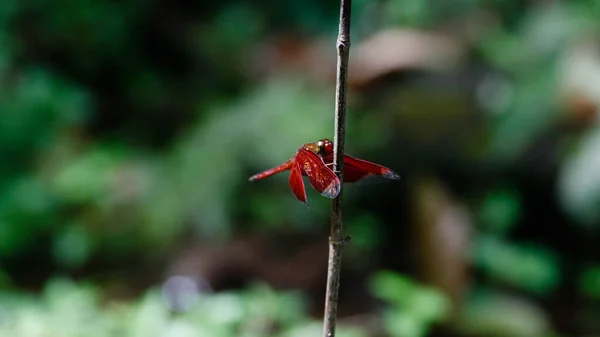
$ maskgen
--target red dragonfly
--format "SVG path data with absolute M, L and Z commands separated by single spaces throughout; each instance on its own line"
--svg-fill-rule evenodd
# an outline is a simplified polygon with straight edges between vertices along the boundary
M 333 143 L 328 139 L 324 139 L 317 142 L 303 144 L 293 157 L 281 165 L 257 174 L 249 178 L 249 182 L 262 179 L 286 170 L 291 170 L 290 178 L 289 180 L 292 191 L 298 200 L 308 205 L 304 184 L 302 176 L 308 176 L 310 182 L 313 188 L 322 195 L 329 198 L 334 198 L 339 194 L 341 185 L 338 177 L 330 168 L 333 164 Z M 374 175 L 389 179 L 400 179 L 399 175 L 389 168 L 347 155 L 344 155 L 344 182 L 355 182 L 365 177 Z

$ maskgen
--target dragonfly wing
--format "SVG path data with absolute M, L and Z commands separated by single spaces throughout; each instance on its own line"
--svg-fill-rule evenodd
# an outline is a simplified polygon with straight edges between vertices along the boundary
M 355 182 L 361 179 L 370 174 L 370 173 L 361 169 L 348 164 L 346 161 L 344 164 L 344 169 L 343 178 L 344 182 Z
M 313 188 L 322 195 L 329 198 L 334 198 L 339 194 L 341 186 L 340 182 L 336 174 L 329 168 L 325 164 L 322 158 L 314 152 L 304 147 L 302 147 L 299 151 L 296 157 L 296 161 L 304 173 L 306 173 Z
M 394 171 L 386 167 L 373 163 L 353 157 L 348 155 L 344 155 L 344 182 L 354 182 L 361 179 L 366 176 L 371 174 L 381 176 L 384 178 L 396 180 L 401 177 Z
M 300 166 L 298 162 L 294 162 L 292 165 L 291 170 L 289 183 L 293 193 L 297 199 L 307 205 L 307 198 L 304 183 L 302 177 L 302 172 Z
M 358 167 L 351 166 L 348 162 L 348 155 L 345 156 L 344 171 L 343 178 L 344 182 L 355 182 L 368 175 L 369 175 L 369 172 L 363 170 Z M 324 161 L 329 167 L 333 167 L 333 155 L 326 156 L 322 156 Z

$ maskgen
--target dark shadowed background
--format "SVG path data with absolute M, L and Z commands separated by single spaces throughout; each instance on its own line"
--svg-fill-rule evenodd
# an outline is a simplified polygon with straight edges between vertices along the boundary
M 200 1 L 2 0 L 0 12 L 0 336 L 42 336 L 295 337 L 320 335 L 326 271 L 330 202 L 308 187 L 310 210 L 293 198 L 286 173 L 250 184 L 248 176 L 286 161 L 302 143 L 332 138 L 338 1 Z M 490 337 L 594 336 L 600 334 L 600 130 L 598 124 L 600 90 L 600 1 L 432 0 L 354 0 L 346 152 L 395 169 L 403 180 L 376 184 L 344 185 L 345 231 L 353 237 L 344 254 L 338 335 L 349 337 Z

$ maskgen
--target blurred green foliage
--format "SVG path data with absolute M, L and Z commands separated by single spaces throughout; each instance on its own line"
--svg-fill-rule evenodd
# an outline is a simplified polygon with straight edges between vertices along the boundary
M 485 236 L 478 239 L 478 246 L 475 251 L 477 264 L 491 277 L 505 282 L 514 286 L 522 288 L 530 292 L 538 294 L 547 294 L 556 288 L 560 281 L 560 271 L 558 262 L 555 254 L 548 250 L 538 246 L 522 244 L 520 245 L 504 242 L 494 237 Z
M 523 337 L 528 336 L 557 336 L 551 330 L 545 313 L 534 305 L 520 298 L 485 289 L 480 289 L 473 293 L 466 306 L 463 310 L 462 320 L 460 325 L 462 332 L 468 335 L 497 337 L 502 336 L 519 336 Z
M 597 153 L 600 148 L 600 133 L 596 130 L 588 133 L 583 136 L 577 149 L 572 155 L 572 159 L 566 163 L 561 175 L 560 186 L 561 189 L 560 194 L 561 200 L 570 215 L 579 222 L 588 226 L 593 226 L 600 221 L 600 212 L 597 206 L 600 199 L 600 185 L 599 180 L 600 158 Z
M 381 271 L 372 277 L 370 285 L 371 292 L 377 297 L 387 302 L 389 306 L 383 314 L 384 326 L 387 332 L 392 336 L 418 337 L 427 335 L 429 327 L 434 323 L 439 322 L 448 316 L 449 308 L 450 304 L 448 299 L 441 293 L 437 290 L 430 287 L 423 286 L 403 276 L 393 272 L 387 271 Z
M 600 267 L 594 266 L 583 271 L 579 278 L 579 288 L 580 292 L 586 296 L 596 300 L 600 299 Z
M 500 235 L 504 235 L 508 233 L 513 226 L 517 225 L 521 210 L 521 201 L 517 191 L 505 189 L 500 190 L 493 190 L 483 201 L 479 211 L 479 220 L 489 232 Z
M 7 293 L 1 294 L 2 323 L 0 327 L 0 336 L 118 336 L 170 336 L 177 337 L 200 336 L 284 336 L 289 337 L 320 333 L 322 329 L 320 323 L 307 318 L 303 305 L 304 300 L 298 292 L 275 292 L 265 284 L 256 284 L 243 291 L 212 294 L 201 294 L 193 308 L 185 313 L 177 314 L 170 312 L 156 289 L 149 290 L 140 300 L 129 302 L 116 302 L 105 305 L 101 303 L 99 290 L 94 286 L 83 284 L 77 284 L 65 279 L 57 279 L 48 283 L 40 297 L 35 297 L 23 294 Z M 359 328 L 341 325 L 338 333 L 352 337 L 366 336 Z

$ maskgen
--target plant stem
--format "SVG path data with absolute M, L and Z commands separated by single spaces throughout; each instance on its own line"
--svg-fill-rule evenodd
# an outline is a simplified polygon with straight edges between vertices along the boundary
M 350 44 L 350 32 L 351 0 L 341 0 L 340 9 L 340 19 L 337 46 L 336 104 L 335 109 L 334 161 L 334 170 L 337 174 L 341 182 L 343 182 L 343 174 L 345 135 L 346 105 L 348 64 Z M 342 215 L 342 188 L 340 192 L 333 201 L 331 221 L 331 231 L 329 239 L 329 254 L 327 284 L 326 292 L 323 337 L 334 337 L 337 317 L 338 292 L 341 269 L 342 250 L 348 239 L 344 239 Z

